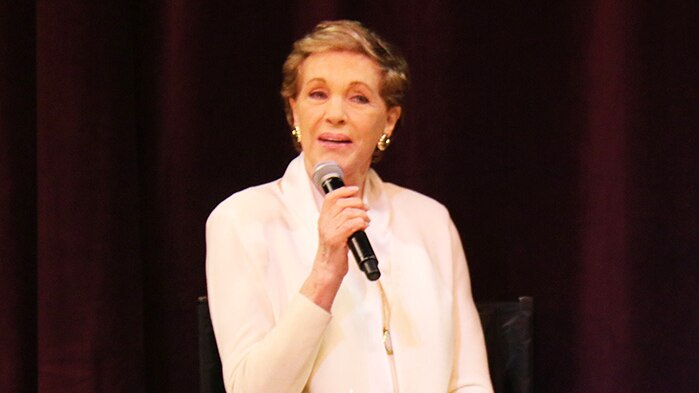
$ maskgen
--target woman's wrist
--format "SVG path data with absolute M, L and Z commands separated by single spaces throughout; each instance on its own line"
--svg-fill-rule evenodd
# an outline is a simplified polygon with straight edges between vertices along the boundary
M 330 312 L 334 299 L 341 284 L 343 277 L 329 270 L 314 266 L 311 272 L 300 289 L 300 293 L 319 306 L 328 312 Z

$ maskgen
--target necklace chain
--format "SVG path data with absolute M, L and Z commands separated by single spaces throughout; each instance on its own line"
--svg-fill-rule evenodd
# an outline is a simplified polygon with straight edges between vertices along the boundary
M 382 306 L 382 334 L 384 346 L 387 354 L 389 355 L 393 355 L 393 348 L 390 331 L 390 326 L 391 310 L 387 300 L 387 297 L 380 281 L 377 282 L 379 291 L 381 296 Z

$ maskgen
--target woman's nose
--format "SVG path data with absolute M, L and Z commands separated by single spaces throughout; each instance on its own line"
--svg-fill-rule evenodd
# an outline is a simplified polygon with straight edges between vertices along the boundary
M 326 120 L 333 124 L 343 124 L 346 120 L 346 114 L 344 105 L 344 101 L 341 97 L 335 96 L 328 100 L 327 105 Z

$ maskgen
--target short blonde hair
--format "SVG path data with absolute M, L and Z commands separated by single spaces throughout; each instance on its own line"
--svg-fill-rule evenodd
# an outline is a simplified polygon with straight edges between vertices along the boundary
M 283 66 L 283 78 L 281 94 L 288 123 L 293 127 L 293 116 L 289 102 L 290 98 L 296 98 L 299 92 L 298 85 L 298 71 L 304 60 L 313 54 L 328 51 L 347 51 L 362 54 L 370 58 L 378 64 L 382 74 L 380 90 L 380 94 L 388 108 L 403 106 L 409 84 L 407 63 L 394 47 L 358 22 L 346 20 L 320 22 L 312 32 L 295 42 L 292 49 Z

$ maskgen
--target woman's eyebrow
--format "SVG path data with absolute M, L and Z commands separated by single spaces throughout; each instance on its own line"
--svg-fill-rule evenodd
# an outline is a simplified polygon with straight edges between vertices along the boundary
M 365 82 L 359 81 L 352 81 L 354 82 L 350 82 L 349 87 L 363 86 L 371 91 L 373 91 L 373 90 L 370 86 L 370 85 Z
M 320 77 L 316 77 L 309 80 L 305 83 L 306 85 L 311 83 L 314 82 L 319 82 L 326 83 L 326 81 L 325 79 Z

